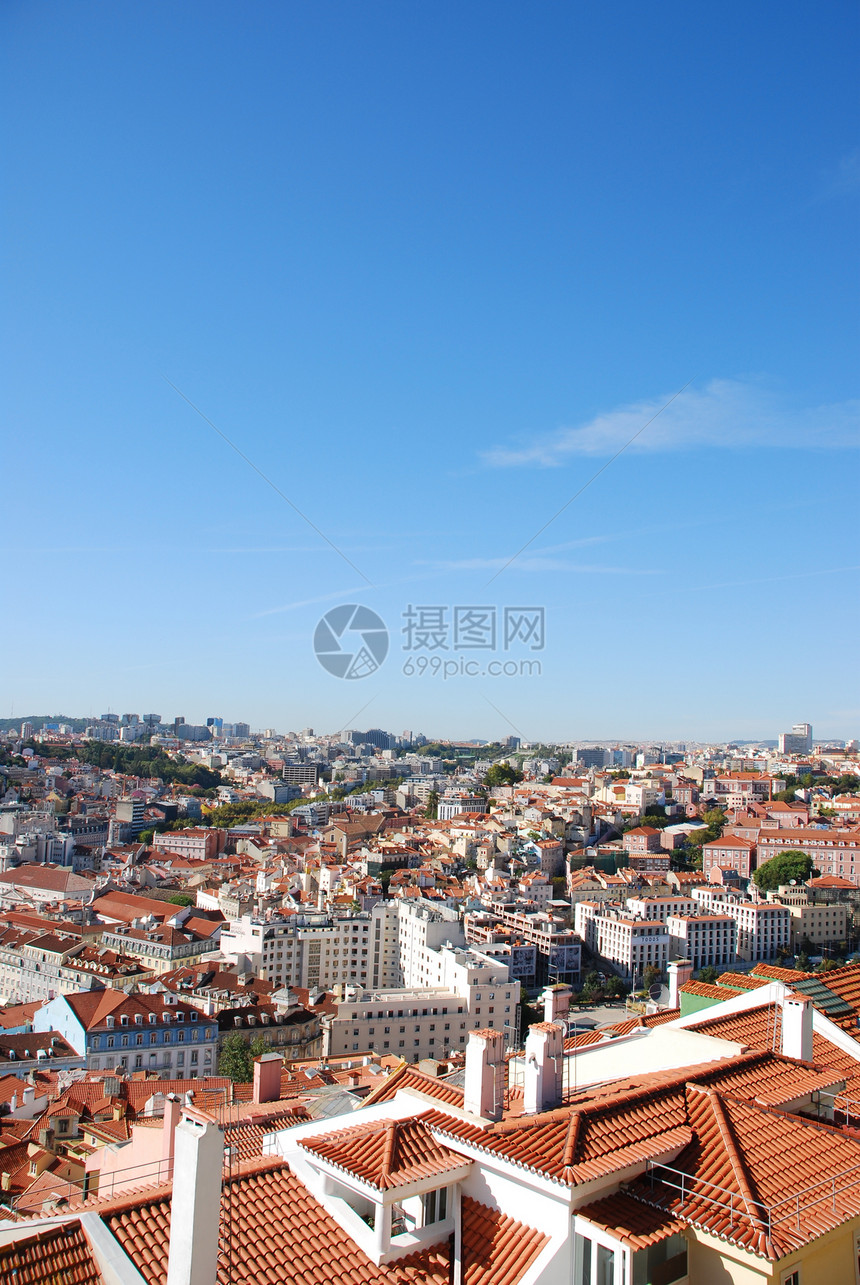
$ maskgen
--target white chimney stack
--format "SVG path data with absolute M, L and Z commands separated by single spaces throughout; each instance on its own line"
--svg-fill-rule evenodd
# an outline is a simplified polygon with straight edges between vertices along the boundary
M 562 984 L 546 987 L 543 992 L 542 997 L 544 1005 L 544 1022 L 551 1023 L 562 1017 L 567 1017 L 569 1013 L 572 991 L 570 987 Z
M 691 961 L 684 959 L 669 961 L 667 965 L 669 997 L 669 1008 L 680 1008 L 680 989 L 692 978 L 693 968 Z
M 813 1005 L 807 997 L 796 994 L 789 994 L 784 998 L 782 1008 L 782 1052 L 784 1056 L 811 1062 L 813 1054 Z
M 561 1104 L 563 1087 L 564 1033 L 561 1027 L 552 1023 L 545 1022 L 531 1025 L 525 1043 L 524 1099 L 524 1113 L 528 1115 L 551 1109 Z
M 505 1070 L 503 1032 L 485 1029 L 470 1033 L 466 1051 L 464 1097 L 464 1110 L 471 1114 L 490 1120 L 499 1120 L 502 1114 Z
M 173 1183 L 167 1285 L 216 1285 L 217 1268 L 224 1140 L 223 1133 L 215 1120 L 201 1113 L 186 1111 L 175 1129 Z

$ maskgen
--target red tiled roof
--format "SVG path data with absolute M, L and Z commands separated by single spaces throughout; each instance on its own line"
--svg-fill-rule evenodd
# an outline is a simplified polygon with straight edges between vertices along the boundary
M 225 1126 L 225 1144 L 234 1150 L 236 1161 L 250 1160 L 262 1155 L 263 1138 L 268 1134 L 291 1127 L 301 1122 L 310 1121 L 311 1115 L 304 1106 L 299 1105 L 294 1107 L 263 1115 L 242 1119 L 236 1122 L 228 1122 Z
M 684 1145 L 691 1135 L 685 1093 L 686 1085 L 695 1083 L 775 1104 L 787 1103 L 842 1082 L 840 1073 L 767 1052 L 754 1051 L 699 1066 L 650 1073 L 586 1090 L 567 1107 L 526 1117 L 520 1116 L 483 1126 L 432 1109 L 421 1116 L 433 1133 L 501 1157 L 564 1184 L 578 1184 Z
M 739 973 L 728 971 L 719 975 L 718 984 L 722 987 L 730 987 L 736 990 L 753 990 L 768 985 L 769 979 L 755 977 L 745 973 Z
M 25 1285 L 102 1285 L 102 1276 L 93 1256 L 92 1251 L 78 1221 L 64 1223 L 0 1247 L 0 1279 Z
M 685 1226 L 684 1220 L 668 1214 L 663 1210 L 646 1205 L 622 1192 L 618 1192 L 576 1209 L 577 1217 L 582 1217 L 621 1240 L 635 1250 L 646 1248 L 665 1239 Z
M 420 1179 L 459 1168 L 465 1163 L 463 1157 L 435 1141 L 421 1120 L 413 1118 L 401 1121 L 383 1120 L 301 1140 L 299 1145 L 313 1154 L 379 1189 L 398 1187 Z
M 688 1108 L 696 1139 L 680 1154 L 673 1167 L 688 1175 L 682 1194 L 679 1180 L 663 1172 L 665 1182 L 654 1187 L 642 1180 L 631 1189 L 640 1198 L 759 1255 L 776 1260 L 860 1214 L 860 1141 L 837 1129 L 719 1093 L 713 1089 L 690 1085 L 687 1091 Z
M 222 1202 L 230 1199 L 232 1232 L 230 1262 L 223 1253 L 219 1264 L 218 1285 L 265 1285 L 285 1278 L 284 1267 L 289 1264 L 289 1285 L 448 1285 L 450 1269 L 448 1240 L 399 1260 L 389 1268 L 375 1266 L 281 1160 L 261 1160 L 225 1184 Z M 486 1207 L 468 1197 L 462 1197 L 464 1285 L 517 1285 L 548 1241 L 543 1234 Z M 99 1213 L 149 1285 L 166 1285 L 170 1221 L 170 1187 L 103 1206 Z
M 777 1004 L 764 1004 L 758 1007 L 722 1016 L 708 1017 L 704 1011 L 700 1019 L 687 1028 L 709 1035 L 747 1045 L 752 1048 L 767 1049 L 773 1046 L 774 1031 L 780 1031 L 781 1012 Z M 846 1082 L 845 1097 L 854 1101 L 860 1096 L 860 1047 L 856 1059 L 814 1030 L 813 1035 L 813 1064 L 836 1071 Z
M 813 974 L 804 971 L 767 964 L 756 964 L 752 971 L 752 976 L 762 978 L 790 983 L 805 979 Z
M 453 1106 L 463 1107 L 463 1088 L 449 1083 L 445 1079 L 425 1075 L 408 1064 L 404 1063 L 377 1088 L 364 1099 L 363 1105 L 371 1105 L 392 1100 L 400 1089 L 413 1089 Z

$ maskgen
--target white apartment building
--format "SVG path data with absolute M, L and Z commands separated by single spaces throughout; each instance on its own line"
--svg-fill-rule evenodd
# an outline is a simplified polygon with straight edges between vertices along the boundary
M 669 934 L 671 958 L 689 960 L 695 970 L 707 966 L 732 966 L 736 961 L 736 944 L 737 926 L 734 918 L 727 914 L 696 915 L 691 913 L 670 916 L 666 921 Z
M 627 909 L 633 917 L 651 920 L 659 920 L 665 923 L 670 916 L 692 915 L 696 908 L 696 904 L 690 897 L 676 896 L 661 896 L 657 897 L 631 897 L 626 900 Z
M 322 1016 L 323 1057 L 371 1051 L 380 1056 L 390 1054 L 414 1061 L 423 1058 L 442 1058 L 453 1051 L 464 1050 L 471 1030 L 488 1029 L 504 1032 L 505 1044 L 518 1044 L 520 982 L 511 980 L 507 964 L 491 960 L 467 949 L 443 947 L 436 954 L 441 984 L 349 993 L 335 1014 Z
M 756 903 L 740 900 L 738 896 L 718 887 L 710 888 L 705 887 L 692 890 L 692 895 L 699 907 L 714 914 L 729 915 L 737 924 L 736 951 L 739 961 L 758 962 L 774 960 L 781 949 L 788 951 L 791 947 L 791 914 L 788 906 L 771 901 Z
M 788 906 L 790 916 L 791 950 L 796 954 L 806 943 L 815 947 L 830 946 L 846 941 L 848 935 L 847 908 L 846 904 L 815 904 L 799 901 Z
M 737 923 L 737 954 L 739 959 L 749 962 L 773 960 L 781 949 L 790 950 L 792 916 L 789 908 L 781 904 L 765 902 L 761 903 L 739 902 L 729 907 L 729 912 Z
M 446 796 L 440 799 L 438 805 L 438 820 L 443 821 L 450 821 L 455 817 L 464 813 L 483 813 L 487 811 L 487 802 L 481 795 L 460 795 Z
M 396 902 L 394 906 L 396 919 L 396 985 L 411 987 L 422 986 L 436 986 L 444 984 L 443 971 L 439 953 L 442 947 L 448 945 L 453 947 L 466 945 L 464 927 L 456 911 L 424 907 L 416 903 Z
M 335 986 L 384 987 L 397 983 L 396 913 L 392 914 L 391 903 L 381 903 L 369 913 L 334 917 L 324 914 L 294 915 L 284 920 L 267 920 L 247 914 L 227 925 L 221 935 L 221 952 L 227 960 L 279 986 L 331 989 Z
M 446 944 L 453 947 L 465 945 L 464 931 L 456 912 L 397 901 L 384 901 L 370 911 L 356 915 L 296 914 L 280 921 L 245 915 L 227 924 L 222 932 L 220 946 L 225 959 L 279 986 L 331 989 L 338 985 L 376 990 L 388 988 L 444 985 L 438 957 L 439 949 Z
M 665 971 L 669 950 L 669 931 L 660 919 L 635 919 L 617 906 L 611 907 L 597 903 L 581 902 L 575 907 L 576 929 L 591 952 L 612 965 L 623 979 L 634 984 L 648 966 Z

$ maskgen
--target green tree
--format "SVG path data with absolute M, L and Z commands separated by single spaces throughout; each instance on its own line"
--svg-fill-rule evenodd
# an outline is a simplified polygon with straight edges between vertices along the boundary
M 716 983 L 718 977 L 718 973 L 716 968 L 712 966 L 705 966 L 698 970 L 697 977 L 698 981 L 710 984 Z
M 438 812 L 439 794 L 435 791 L 431 791 L 428 795 L 424 814 L 425 818 L 434 820 L 438 818 Z
M 487 788 L 515 785 L 523 780 L 523 773 L 508 764 L 500 763 L 491 766 L 487 772 L 484 781 Z
M 266 1040 L 259 1034 L 248 1044 L 240 1031 L 233 1031 L 225 1037 L 219 1058 L 218 1065 L 219 1074 L 229 1077 L 235 1083 L 247 1083 L 253 1080 L 253 1067 L 254 1059 L 269 1051 L 269 1046 Z
M 757 887 L 762 891 L 776 890 L 780 885 L 788 884 L 793 880 L 798 883 L 805 883 L 810 876 L 813 868 L 813 861 L 804 851 L 793 849 L 786 849 L 758 867 L 753 874 L 753 879 Z
M 799 971 L 806 972 L 810 971 L 810 962 L 808 954 L 805 951 L 801 950 L 795 958 L 795 969 Z
M 170 895 L 167 899 L 168 903 L 183 907 L 195 905 L 195 900 L 193 896 L 189 894 L 180 892 Z

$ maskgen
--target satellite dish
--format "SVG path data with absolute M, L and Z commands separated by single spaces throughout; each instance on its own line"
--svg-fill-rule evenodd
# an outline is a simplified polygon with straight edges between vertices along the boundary
M 649 996 L 655 1003 L 659 1000 L 662 994 L 663 985 L 656 983 L 649 988 Z

